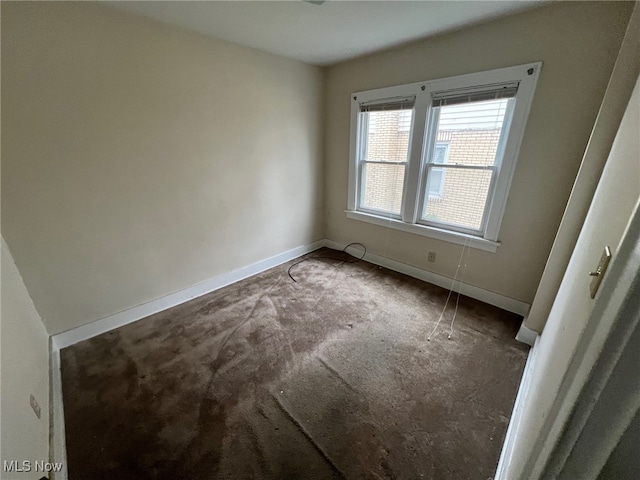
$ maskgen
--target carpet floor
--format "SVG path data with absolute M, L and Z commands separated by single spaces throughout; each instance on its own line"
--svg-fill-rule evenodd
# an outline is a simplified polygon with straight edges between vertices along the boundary
M 297 283 L 286 274 L 291 262 L 121 328 L 63 349 L 61 355 L 68 468 L 70 480 L 85 479 L 475 479 L 486 480 L 494 475 L 528 349 L 513 339 L 522 318 L 461 295 L 452 336 L 448 337 L 456 296 L 452 295 L 445 317 L 430 342 L 426 339 L 439 318 L 449 291 L 369 263 L 314 259 L 295 265 L 291 271 Z M 354 257 L 324 248 L 308 256 L 329 256 L 346 260 Z

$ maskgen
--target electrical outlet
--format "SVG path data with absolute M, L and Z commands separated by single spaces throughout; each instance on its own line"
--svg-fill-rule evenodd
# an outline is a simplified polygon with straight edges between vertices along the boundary
M 31 395 L 30 393 L 30 404 L 34 412 L 38 419 L 42 418 L 41 417 L 41 409 L 35 398 L 32 393 Z
M 428 261 L 431 262 L 435 262 L 436 258 L 436 252 L 428 252 Z

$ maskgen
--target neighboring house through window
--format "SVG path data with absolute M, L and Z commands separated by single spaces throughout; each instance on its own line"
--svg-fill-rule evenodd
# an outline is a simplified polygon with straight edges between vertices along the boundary
M 403 110 L 399 112 L 398 119 L 398 132 L 409 132 L 411 124 L 412 116 L 412 110 Z
M 459 243 L 472 240 L 475 247 L 495 252 L 498 245 L 498 234 L 519 149 L 538 74 L 541 64 L 537 63 L 455 77 L 352 94 L 351 160 L 350 167 L 348 217 Z

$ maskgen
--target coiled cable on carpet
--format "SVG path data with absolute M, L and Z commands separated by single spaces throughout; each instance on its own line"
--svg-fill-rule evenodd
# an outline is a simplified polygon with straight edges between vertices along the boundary
M 314 256 L 306 257 L 290 265 L 287 271 L 288 274 L 291 279 L 292 280 L 297 283 L 297 280 L 292 276 L 291 270 L 296 266 L 308 260 L 316 259 L 333 260 L 340 261 L 341 264 L 346 263 L 355 263 L 362 260 L 365 256 L 367 252 L 366 246 L 364 244 L 357 242 L 352 242 L 344 247 L 340 252 L 348 254 L 347 249 L 352 246 L 358 246 L 362 247 L 363 251 L 362 255 L 351 260 L 345 260 L 341 258 L 325 256 L 322 255 L 318 256 Z

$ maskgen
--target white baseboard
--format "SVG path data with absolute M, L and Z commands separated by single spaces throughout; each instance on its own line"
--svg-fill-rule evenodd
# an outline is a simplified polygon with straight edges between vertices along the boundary
M 494 480 L 511 480 L 515 477 L 511 476 L 510 467 L 515 449 L 515 442 L 518 437 L 524 408 L 524 404 L 530 389 L 532 373 L 535 369 L 534 365 L 536 360 L 539 341 L 540 336 L 536 334 L 536 339 L 530 350 L 519 387 L 514 406 L 500 456 Z
M 321 240 L 310 244 L 298 247 L 227 273 L 222 274 L 188 288 L 151 301 L 81 326 L 56 334 L 52 336 L 53 348 L 59 350 L 74 344 L 128 324 L 209 293 L 228 285 L 257 274 L 325 246 L 325 241 Z
M 367 261 L 390 269 L 447 289 L 451 289 L 453 279 L 431 272 L 375 254 L 367 252 L 364 258 Z M 462 283 L 460 290 L 462 294 L 519 315 L 526 316 L 529 310 L 530 305 L 526 303 L 468 284 Z M 330 240 L 325 240 L 325 246 L 339 250 L 341 250 L 347 245 Z M 458 287 L 456 283 L 456 292 Z
M 53 436 L 52 441 L 52 462 L 61 463 L 62 467 L 60 471 L 51 473 L 53 480 L 68 480 L 68 471 L 66 451 L 66 443 L 63 402 L 61 373 L 60 368 L 60 351 L 52 342 L 51 355 L 52 409 L 51 407 Z
M 53 335 L 52 340 L 54 349 L 61 349 L 136 321 L 216 290 L 286 262 L 324 246 L 340 250 L 346 245 L 334 241 L 325 239 L 284 252 L 280 254 L 230 272 L 215 277 L 188 288 L 64 332 Z M 367 253 L 365 259 L 370 262 L 433 284 L 447 289 L 451 287 L 452 279 L 438 274 L 371 253 Z M 470 297 L 523 316 L 528 313 L 530 305 L 520 301 L 462 282 L 461 293 Z
M 524 319 L 515 338 L 519 341 L 533 347 L 536 340 L 539 334 L 533 330 L 532 330 L 525 326 L 525 322 Z

